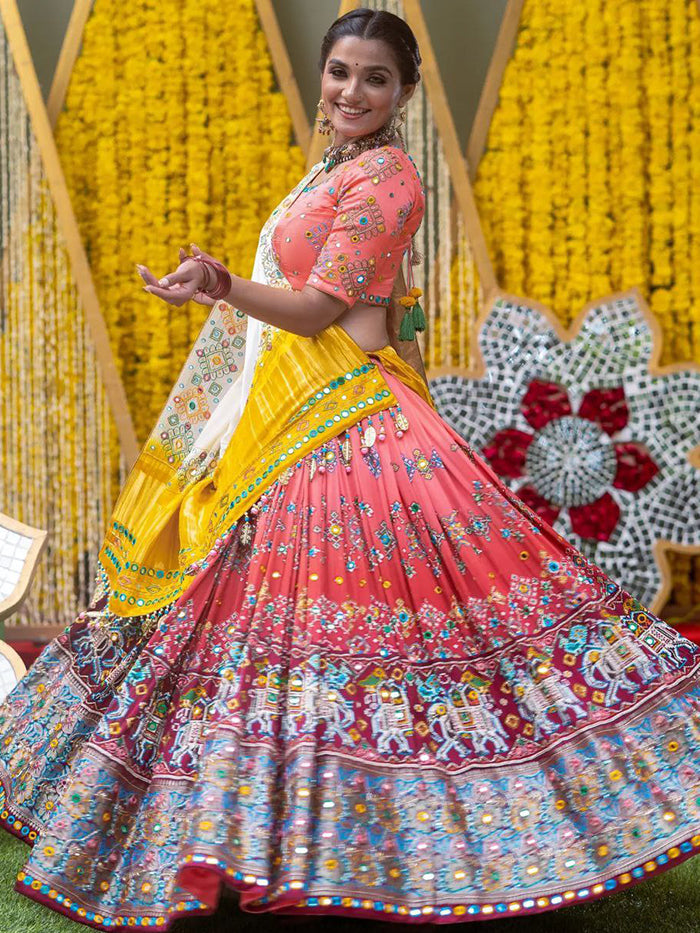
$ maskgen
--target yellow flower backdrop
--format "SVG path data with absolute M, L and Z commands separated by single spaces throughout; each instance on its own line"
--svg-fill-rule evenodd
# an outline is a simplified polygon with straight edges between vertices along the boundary
M 260 226 L 280 198 L 304 172 L 303 154 L 294 144 L 285 97 L 275 86 L 268 48 L 252 0 L 223 4 L 215 0 L 118 0 L 95 0 L 56 130 L 58 148 L 139 438 L 143 441 L 152 427 L 207 309 L 197 304 L 174 310 L 142 292 L 134 263 L 143 262 L 160 275 L 176 266 L 178 246 L 194 241 L 242 275 L 250 275 Z
M 613 4 L 598 0 L 570 4 L 569 0 L 525 0 L 516 46 L 506 70 L 485 153 L 478 170 L 475 192 L 498 281 L 508 291 L 544 302 L 568 325 L 587 301 L 638 285 L 662 326 L 664 338 L 662 363 L 685 361 L 700 363 L 700 19 L 696 0 L 620 0 Z M 700 558 L 674 554 L 674 603 L 700 603 Z

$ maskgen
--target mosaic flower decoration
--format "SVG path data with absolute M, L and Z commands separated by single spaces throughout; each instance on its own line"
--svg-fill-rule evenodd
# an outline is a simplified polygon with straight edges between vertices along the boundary
M 661 606 L 670 584 L 664 550 L 675 545 L 700 549 L 700 370 L 685 366 L 657 367 L 661 341 L 655 339 L 658 329 L 636 290 L 586 309 L 567 333 L 543 308 L 505 296 L 496 297 L 477 331 L 482 368 L 466 375 L 444 375 L 431 380 L 431 390 L 440 413 L 490 464 L 496 473 L 532 508 L 607 573 L 653 609 Z
M 621 516 L 620 507 L 608 490 L 610 486 L 634 492 L 644 487 L 658 472 L 658 468 L 643 445 L 636 442 L 615 442 L 613 438 L 628 424 L 629 416 L 623 386 L 606 389 L 590 389 L 585 395 L 575 416 L 566 389 L 555 383 L 532 379 L 521 402 L 521 413 L 532 428 L 532 433 L 512 427 L 498 431 L 481 452 L 502 477 L 514 479 L 526 478 L 526 483 L 518 487 L 518 494 L 532 509 L 553 525 L 563 507 L 568 509 L 572 529 L 579 537 L 608 541 Z

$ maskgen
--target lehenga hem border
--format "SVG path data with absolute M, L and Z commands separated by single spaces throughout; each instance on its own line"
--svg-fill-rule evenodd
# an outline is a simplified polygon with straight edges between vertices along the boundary
M 276 904 L 241 904 L 241 909 L 248 913 L 270 913 L 305 916 L 335 915 L 409 923 L 451 923 L 536 914 L 583 902 L 589 902 L 619 890 L 625 890 L 644 880 L 681 864 L 700 850 L 700 826 L 696 833 L 630 869 L 588 886 L 564 889 L 554 894 L 477 902 L 415 906 L 338 894 L 309 896 L 293 904 L 288 902 L 303 892 L 304 882 L 286 881 L 275 890 Z M 215 913 L 221 893 L 219 888 L 216 907 L 202 901 L 178 902 L 165 914 L 108 916 L 82 906 L 40 879 L 19 870 L 14 886 L 16 892 L 80 923 L 98 929 L 116 929 L 156 927 L 166 931 L 175 920 L 185 916 L 208 916 Z M 254 891 L 268 892 L 268 881 L 237 870 L 211 855 L 190 854 L 179 870 L 189 871 L 191 893 L 198 897 L 193 885 L 195 869 L 200 877 L 213 875 L 228 888 L 239 894 L 247 894 L 249 901 Z M 1 828 L 31 845 L 36 844 L 18 832 L 6 799 L 0 819 Z M 203 884 L 211 891 L 211 880 Z
M 658 875 L 695 855 L 700 847 L 700 833 L 628 872 L 586 888 L 570 889 L 548 896 L 533 896 L 505 901 L 417 907 L 336 895 L 315 896 L 297 905 L 283 904 L 267 907 L 240 906 L 244 912 L 310 916 L 331 915 L 409 923 L 452 923 L 536 914 L 585 901 L 590 902 L 613 892 L 631 887 L 652 875 Z M 210 906 L 187 906 L 181 901 L 169 915 L 150 916 L 140 915 L 109 918 L 83 908 L 39 880 L 19 871 L 14 888 L 17 892 L 81 923 L 99 929 L 115 929 L 133 927 L 158 927 L 165 931 L 177 919 L 183 916 L 210 916 L 217 909 Z M 207 869 L 236 893 L 249 893 L 254 885 L 236 878 L 237 872 L 232 876 L 218 866 L 207 865 Z

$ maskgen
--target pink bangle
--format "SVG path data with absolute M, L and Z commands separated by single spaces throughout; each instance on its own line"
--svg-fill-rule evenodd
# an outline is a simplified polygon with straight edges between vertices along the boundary
M 221 300 L 227 298 L 230 292 L 232 285 L 231 275 L 223 265 L 215 260 L 203 257 L 201 253 L 187 258 L 192 259 L 204 265 L 207 270 L 211 269 L 214 273 L 216 281 L 212 288 L 203 288 L 201 291 L 214 300 Z

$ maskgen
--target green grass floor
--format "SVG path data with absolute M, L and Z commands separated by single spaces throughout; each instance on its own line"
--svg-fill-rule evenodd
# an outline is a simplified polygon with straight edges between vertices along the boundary
M 608 896 L 596 902 L 567 907 L 536 916 L 441 926 L 443 931 L 464 929 L 470 933 L 700 933 L 700 858 L 693 858 L 676 868 L 621 893 Z M 250 915 L 238 911 L 234 895 L 223 897 L 217 913 L 210 917 L 178 919 L 171 928 L 172 933 L 284 933 L 308 929 L 310 933 L 321 933 L 329 927 L 336 933 L 396 933 L 401 924 L 357 920 L 340 917 L 327 917 L 315 919 Z M 76 933 L 90 928 L 75 923 L 12 890 L 16 874 L 23 866 L 29 851 L 26 845 L 0 829 L 0 933 Z

